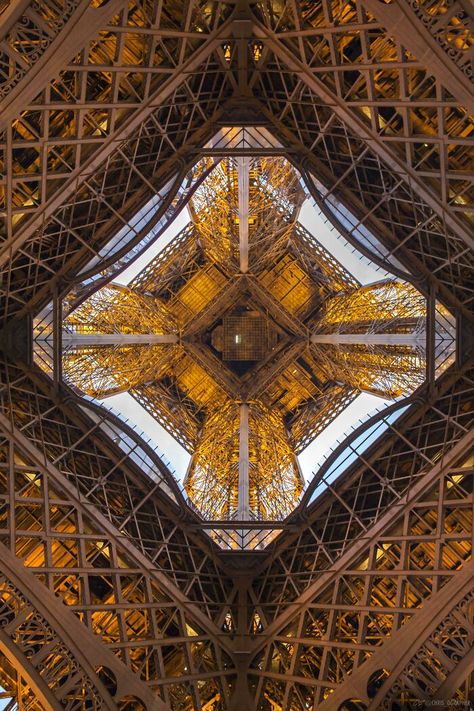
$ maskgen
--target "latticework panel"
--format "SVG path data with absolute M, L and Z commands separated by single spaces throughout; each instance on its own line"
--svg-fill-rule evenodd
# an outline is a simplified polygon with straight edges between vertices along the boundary
M 346 487 L 337 486 L 336 495 L 329 493 L 321 499 L 313 525 L 289 545 L 278 546 L 266 573 L 266 583 L 256 585 L 260 591 L 255 600 L 260 619 L 265 621 L 261 632 L 266 648 L 253 661 L 259 708 L 264 708 L 264 698 L 270 698 L 285 710 L 309 703 L 317 708 L 329 697 L 327 708 L 332 708 L 330 695 L 404 625 L 409 625 L 414 614 L 449 583 L 471 556 L 473 537 L 471 508 L 473 488 L 472 437 L 467 433 L 472 416 L 472 391 L 465 391 L 466 380 L 461 380 L 451 393 L 445 395 L 408 428 L 402 427 L 403 435 L 395 430 L 395 446 L 371 460 L 372 482 L 367 481 L 368 470 Z M 439 460 L 437 453 L 445 446 L 453 446 L 453 454 Z M 447 676 L 445 670 L 433 683 L 436 690 Z M 459 404 L 459 397 L 465 403 L 452 421 L 450 415 Z M 279 572 L 280 555 L 285 557 L 283 569 Z M 370 692 L 373 697 L 379 688 L 377 684 Z M 407 497 L 399 498 L 402 491 L 409 492 Z M 391 700 L 397 701 L 395 686 Z M 335 571 L 326 577 L 322 570 Z M 353 545 L 359 537 L 362 546 Z M 324 500 L 333 502 L 326 509 Z
M 73 347 L 65 351 L 62 358 L 63 376 L 65 381 L 80 392 L 91 396 L 100 398 L 123 392 L 127 392 L 147 382 L 153 382 L 163 376 L 172 368 L 173 364 L 182 354 L 182 350 L 178 346 L 154 345 L 136 345 L 120 346 L 107 345 L 90 347 Z
M 390 398 L 411 394 L 424 382 L 426 369 L 424 353 L 413 346 L 389 346 L 344 345 L 312 344 L 313 355 L 327 375 L 328 379 L 342 382 L 354 388 L 371 392 Z
M 64 321 L 66 331 L 74 333 L 87 333 L 156 334 L 171 333 L 176 330 L 172 316 L 166 306 L 157 299 L 117 284 L 111 284 L 97 291 L 70 313 Z
M 21 310 L 34 294 L 37 300 L 47 299 L 47 291 L 39 295 L 53 275 L 67 272 L 85 265 L 125 224 L 133 233 L 133 225 L 128 222 L 155 192 L 151 182 L 160 174 L 164 184 L 176 172 L 176 154 L 192 135 L 202 130 L 202 115 L 210 117 L 230 92 L 225 76 L 220 76 L 220 60 L 208 54 L 218 43 L 203 52 L 203 45 L 228 12 L 228 5 L 208 14 L 193 2 L 189 3 L 190 12 L 184 15 L 176 7 L 169 17 L 165 12 L 162 38 L 156 43 L 155 34 L 162 21 L 161 8 L 126 3 L 111 25 L 73 59 L 70 66 L 40 94 L 6 133 L 3 145 L 10 170 L 7 190 L 2 194 L 8 206 L 8 239 L 24 246 L 11 265 L 3 309 L 4 315 Z M 179 74 L 184 66 L 190 66 L 190 73 L 186 80 Z M 156 95 L 160 96 L 159 109 L 149 104 Z M 185 35 L 191 25 L 196 31 L 193 39 Z M 202 54 L 189 65 L 190 57 L 195 51 Z M 130 68 L 122 73 L 122 61 Z M 174 32 L 183 33 L 180 41 Z M 52 145 L 43 148 L 49 139 Z M 138 25 L 142 31 L 135 34 Z
M 243 266 L 240 250 L 241 230 L 245 223 L 246 254 L 244 272 L 250 267 L 254 271 L 260 271 L 274 259 L 286 246 L 304 196 L 296 171 L 285 158 L 224 158 L 196 191 L 190 201 L 190 208 L 197 228 L 209 257 L 235 271 Z
M 396 425 L 387 421 L 383 441 L 363 456 L 364 460 L 353 465 L 337 484 L 337 497 L 330 489 L 320 497 L 312 512 L 309 527 L 294 537 L 290 535 L 275 548 L 263 577 L 255 585 L 255 600 L 268 621 L 275 619 L 283 611 L 316 580 L 318 576 L 348 550 L 352 542 L 377 522 L 385 512 L 439 460 L 443 451 L 449 451 L 471 427 L 473 421 L 472 378 L 468 373 L 456 378 L 448 373 L 444 376 L 444 385 L 440 394 L 425 403 L 418 402 Z M 302 501 L 307 505 L 314 487 L 310 488 Z M 318 481 L 325 483 L 324 468 L 319 474 Z M 345 447 L 343 443 L 333 456 L 339 456 Z
M 379 284 L 371 285 L 339 295 L 325 301 L 323 312 L 317 323 L 317 332 L 362 333 L 385 332 L 410 333 L 423 328 L 426 315 L 426 303 L 422 294 L 410 284 L 394 281 L 387 281 Z
M 290 514 L 299 500 L 303 483 L 295 461 L 295 457 L 281 416 L 265 407 L 262 403 L 256 402 L 248 406 L 248 428 L 245 461 L 248 471 L 248 503 L 251 520 L 280 520 Z M 211 413 L 206 419 L 192 459 L 185 483 L 186 490 L 191 500 L 206 519 L 219 521 L 238 518 L 240 472 L 238 467 L 242 465 L 242 435 L 239 404 L 229 402 L 225 407 Z M 222 427 L 223 420 L 227 426 Z
M 23 434 L 46 456 L 46 461 L 52 461 L 65 478 L 70 480 L 85 499 L 127 538 L 134 541 L 137 551 L 150 558 L 155 568 L 165 573 L 174 584 L 196 601 L 200 600 L 206 609 L 213 599 L 217 608 L 207 608 L 209 619 L 213 618 L 219 606 L 218 600 L 222 598 L 221 580 L 207 549 L 191 542 L 174 517 L 179 512 L 167 498 L 161 499 L 159 481 L 140 475 L 136 464 L 104 434 L 99 422 L 94 423 L 69 402 L 53 403 L 49 398 L 49 385 L 40 371 L 36 371 L 33 379 L 17 368 L 3 366 L 2 410 L 14 425 L 22 427 Z M 193 559 L 202 567 L 203 575 L 197 578 L 191 572 Z M 218 589 L 212 592 L 214 581 Z M 42 415 L 40 423 L 37 417 L 38 412 Z M 209 563 L 208 574 L 203 573 Z

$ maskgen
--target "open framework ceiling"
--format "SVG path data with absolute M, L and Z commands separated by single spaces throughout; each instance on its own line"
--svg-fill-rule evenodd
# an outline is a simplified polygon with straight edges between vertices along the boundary
M 284 157 L 244 157 L 201 160 L 194 170 L 206 176 L 190 198 L 188 205 L 192 220 L 126 287 L 115 283 L 84 292 L 79 298 L 64 297 L 61 367 L 65 381 L 87 396 L 101 397 L 127 391 L 193 455 L 184 483 L 191 505 L 210 520 L 284 520 L 297 506 L 304 483 L 297 457 L 363 390 L 388 398 L 408 396 L 425 380 L 426 301 L 413 285 L 391 278 L 364 287 L 297 221 L 305 193 L 296 171 Z M 43 367 L 56 336 L 46 322 L 53 317 L 49 308 L 35 331 L 35 357 Z M 252 139 L 251 130 L 230 128 L 223 132 L 235 138 Z
M 338 709 L 351 698 L 356 708 L 388 708 L 399 699 L 468 699 L 472 663 L 472 520 L 468 508 L 472 495 L 472 380 L 469 374 L 469 321 L 472 304 L 472 69 L 472 23 L 467 2 L 221 2 L 47 2 L 2 3 L 2 122 L 4 236 L 1 253 L 4 362 L 2 366 L 2 517 L 1 640 L 3 685 L 33 707 L 141 708 L 186 709 Z M 359 431 L 352 437 L 351 467 L 310 506 L 311 490 L 268 552 L 220 553 L 200 531 L 206 525 L 184 509 L 164 466 L 125 427 L 90 404 L 80 403 L 61 385 L 58 365 L 49 379 L 29 361 L 30 320 L 53 300 L 53 325 L 60 327 L 59 303 L 64 296 L 109 276 L 150 233 L 150 225 L 132 223 L 139 210 L 154 198 L 156 224 L 169 218 L 187 196 L 176 192 L 221 126 L 265 125 L 282 146 L 261 148 L 260 156 L 283 155 L 297 167 L 319 209 L 336 220 L 344 237 L 386 270 L 414 282 L 427 301 L 426 384 L 396 424 L 384 413 L 385 436 L 361 456 L 357 454 Z M 459 338 L 456 364 L 435 380 L 436 299 L 456 315 Z M 249 156 L 244 147 L 221 145 L 212 155 Z M 322 481 L 345 453 L 342 448 L 319 474 Z M 369 241 L 375 233 L 384 249 Z

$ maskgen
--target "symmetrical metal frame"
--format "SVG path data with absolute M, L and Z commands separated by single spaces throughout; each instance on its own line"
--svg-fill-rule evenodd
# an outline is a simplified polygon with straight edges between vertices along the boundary
M 30 708 L 56 708 L 285 709 L 391 708 L 392 703 L 418 704 L 435 699 L 467 701 L 472 693 L 472 457 L 473 379 L 468 360 L 468 324 L 472 299 L 472 167 L 471 8 L 462 0 L 448 2 L 381 0 L 290 2 L 110 0 L 106 2 L 26 1 L 2 5 L 1 49 L 2 207 L 5 223 L 1 253 L 4 362 L 2 369 L 0 439 L 2 577 L 0 583 L 2 682 Z M 81 281 L 80 270 L 92 277 L 115 261 L 105 245 L 124 229 L 123 254 L 140 245 L 152 225 L 137 228 L 132 217 L 158 193 L 156 223 L 175 214 L 171 196 L 197 161 L 210 155 L 207 143 L 222 126 L 266 126 L 276 139 L 259 152 L 287 156 L 301 171 L 319 209 L 336 223 L 348 241 L 394 273 L 415 275 L 433 316 L 437 298 L 458 318 L 458 360 L 435 382 L 435 319 L 428 320 L 427 384 L 400 419 L 382 419 L 384 435 L 363 452 L 356 437 L 341 445 L 267 551 L 221 552 L 200 529 L 217 527 L 190 514 L 157 462 L 154 481 L 137 461 L 137 446 L 130 434 L 105 436 L 103 416 L 84 406 L 28 361 L 29 319 Z M 351 460 L 342 477 L 332 479 L 339 455 Z M 220 151 L 243 157 L 256 151 L 232 145 Z

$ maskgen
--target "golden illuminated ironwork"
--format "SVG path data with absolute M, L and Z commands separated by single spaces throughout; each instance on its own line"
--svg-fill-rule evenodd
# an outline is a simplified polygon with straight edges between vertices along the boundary
M 315 345 L 312 348 L 315 356 L 327 374 L 329 379 L 349 384 L 353 388 L 392 398 L 410 394 L 423 382 L 425 374 L 425 360 L 421 349 L 408 345 L 367 345 L 361 344 L 339 345 Z
M 382 282 L 351 290 L 327 300 L 324 306 L 324 312 L 318 322 L 316 332 L 327 333 L 375 333 L 379 332 L 392 333 L 412 333 L 424 327 L 424 321 L 426 313 L 426 305 L 425 300 L 420 292 L 410 284 L 392 279 Z
M 250 269 L 260 271 L 264 264 L 270 265 L 277 255 L 284 252 L 304 197 L 304 193 L 296 172 L 286 160 L 281 158 L 251 158 L 240 157 L 222 159 L 207 180 L 197 189 L 190 202 L 190 208 L 193 221 L 203 242 L 205 251 L 211 259 L 224 263 L 227 269 L 244 272 Z
M 425 315 L 425 299 L 410 285 L 397 279 L 362 287 L 297 220 L 304 195 L 297 172 L 283 157 L 217 159 L 209 175 L 199 184 L 190 201 L 191 222 L 125 287 L 103 286 L 65 319 L 63 370 L 69 381 L 87 394 L 105 396 L 127 389 L 193 456 L 184 484 L 191 501 L 207 519 L 268 520 L 286 517 L 296 505 L 304 485 L 295 457 L 363 390 L 393 398 L 413 391 L 424 378 L 423 332 Z M 198 175 L 214 163 L 212 158 L 197 163 Z
M 294 509 L 303 488 L 303 481 L 297 465 L 295 455 L 288 441 L 288 437 L 282 417 L 279 413 L 269 409 L 260 402 L 244 405 L 229 402 L 206 419 L 184 484 L 191 499 L 206 518 L 217 520 L 235 519 L 240 520 L 276 520 L 288 515 Z M 242 506 L 241 497 L 243 466 L 247 467 L 247 502 Z M 242 408 L 248 408 L 246 423 L 242 423 Z
M 115 284 L 111 284 L 99 290 L 77 307 L 65 321 L 66 331 L 71 333 L 92 334 L 161 334 L 174 332 L 175 328 L 172 315 L 164 303 L 144 293 Z
M 108 345 L 95 344 L 91 345 L 78 345 L 65 349 L 63 356 L 63 366 L 70 382 L 84 392 L 95 397 L 104 397 L 130 390 L 144 383 L 153 382 L 163 376 L 169 369 L 175 359 L 179 356 L 180 350 L 174 347 L 149 344 Z
M 288 711 L 469 705 L 473 687 L 472 499 L 474 468 L 472 452 L 473 400 L 468 328 L 472 298 L 473 17 L 468 0 L 314 0 L 310 2 L 207 0 L 0 0 L 1 28 L 0 90 L 2 150 L 0 262 L 0 533 L 0 680 L 12 708 L 118 708 L 124 711 Z M 63 334 L 65 380 L 103 394 L 136 383 L 130 392 L 194 452 L 212 414 L 238 410 L 239 460 L 238 514 L 250 509 L 251 429 L 273 415 L 287 428 L 291 452 L 297 452 L 363 387 L 393 394 L 416 385 L 424 365 L 423 337 L 426 332 L 426 388 L 348 435 L 307 486 L 295 515 L 286 522 L 209 523 L 190 510 L 160 459 L 109 413 L 63 388 L 60 360 L 60 311 L 108 281 L 174 218 L 208 169 L 231 153 L 238 167 L 252 162 L 252 147 L 264 163 L 285 154 L 298 169 L 319 211 L 350 244 L 388 273 L 419 283 L 428 303 L 426 325 L 417 313 L 381 319 L 375 308 L 367 318 L 355 304 L 359 284 L 338 267 L 297 224 L 280 239 L 264 235 L 265 251 L 252 253 L 251 226 L 242 220 L 232 226 L 234 245 L 200 234 L 194 224 L 148 272 L 146 289 L 132 284 L 127 301 L 135 307 L 92 325 L 93 310 Z M 260 361 L 224 361 L 218 348 L 223 317 L 245 317 L 251 310 L 268 319 Z M 30 317 L 44 347 L 43 373 L 30 361 Z M 347 316 L 322 324 L 328 303 L 344 305 Z M 392 364 L 407 370 L 389 381 L 385 375 Z M 245 171 L 238 187 L 239 199 L 246 196 Z M 279 530 L 279 538 L 268 552 L 261 550 Z M 235 139 L 225 142 L 230 121 Z M 147 315 L 137 328 L 137 309 Z M 224 248 L 235 255 L 232 270 Z

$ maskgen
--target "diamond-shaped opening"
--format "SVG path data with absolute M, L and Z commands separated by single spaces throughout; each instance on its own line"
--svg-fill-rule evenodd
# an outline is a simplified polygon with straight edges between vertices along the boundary
M 407 281 L 390 274 L 348 248 L 341 234 L 315 207 L 298 172 L 284 158 L 260 156 L 259 152 L 278 145 L 264 129 L 222 129 L 209 146 L 229 151 L 229 157 L 200 161 L 185 182 L 196 186 L 188 202 L 188 221 L 181 220 L 181 229 L 158 230 L 135 245 L 132 236 L 152 220 L 160 203 L 155 196 L 101 254 L 83 272 L 83 279 L 63 301 L 62 356 L 63 379 L 78 392 L 94 398 L 133 397 L 125 415 L 137 419 L 146 414 L 154 438 L 162 441 L 171 436 L 169 451 L 183 446 L 190 456 L 185 477 L 183 466 L 180 473 L 189 503 L 208 519 L 281 520 L 295 508 L 314 468 L 317 446 L 338 424 L 337 436 L 361 416 L 361 401 L 377 397 L 382 406 L 411 394 L 425 380 L 426 308 L 424 297 Z M 454 322 L 449 312 L 438 303 L 435 316 L 435 365 L 440 373 L 454 358 Z M 53 370 L 52 309 L 47 309 L 35 320 L 35 358 L 47 372 Z M 404 266 L 388 256 L 382 244 L 364 227 L 357 238 L 397 270 Z M 241 545 L 264 546 L 273 535 L 267 533 L 251 534 L 240 530 Z M 343 205 L 329 202 L 336 226 L 355 222 Z M 213 532 L 220 545 L 237 545 L 234 535 Z M 340 460 L 325 477 L 325 485 L 341 472 Z M 122 251 L 117 267 L 109 261 L 114 249 Z M 366 447 L 381 433 L 378 428 L 364 443 Z M 107 269 L 101 269 L 101 258 L 109 260 Z M 131 248 L 123 257 L 123 248 L 129 241 Z M 249 147 L 255 150 L 255 157 L 248 157 Z M 312 178 L 322 195 L 325 189 Z

